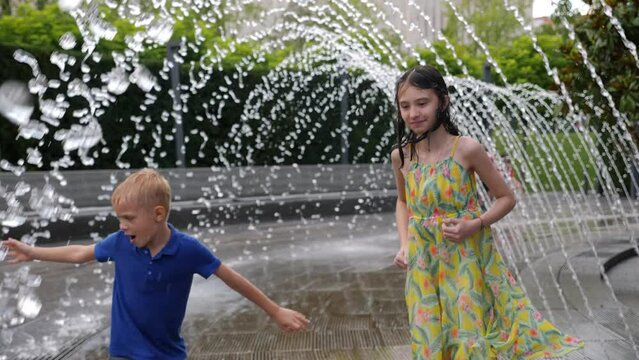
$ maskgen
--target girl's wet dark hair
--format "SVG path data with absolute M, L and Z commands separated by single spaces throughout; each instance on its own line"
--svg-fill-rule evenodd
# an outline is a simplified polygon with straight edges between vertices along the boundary
M 427 65 L 419 65 L 407 71 L 397 80 L 395 88 L 395 102 L 397 113 L 397 118 L 395 123 L 396 137 L 397 143 L 393 146 L 393 150 L 398 147 L 402 168 L 404 164 L 404 155 L 403 148 L 410 144 L 414 144 L 428 137 L 431 132 L 436 130 L 439 126 L 443 126 L 447 132 L 453 135 L 458 135 L 460 134 L 458 129 L 451 119 L 450 110 L 450 102 L 445 101 L 449 93 L 447 86 L 442 76 L 434 67 Z M 399 90 L 407 84 L 422 89 L 433 89 L 439 100 L 439 106 L 436 113 L 436 124 L 430 129 L 423 134 L 418 136 L 410 130 L 406 131 L 406 127 L 404 121 L 401 116 L 401 112 L 399 104 Z M 410 160 L 416 155 L 415 147 L 411 146 Z

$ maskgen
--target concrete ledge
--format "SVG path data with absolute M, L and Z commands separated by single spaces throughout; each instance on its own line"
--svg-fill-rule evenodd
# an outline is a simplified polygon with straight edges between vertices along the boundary
M 170 221 L 180 228 L 213 227 L 232 223 L 273 221 L 295 218 L 312 218 L 341 215 L 392 211 L 395 205 L 396 193 L 393 174 L 387 165 L 343 165 L 321 166 L 258 167 L 225 169 L 167 169 L 161 171 L 171 183 L 173 190 L 173 201 Z M 35 190 L 49 183 L 56 193 L 73 200 L 77 210 L 73 216 L 72 222 L 43 220 L 34 209 L 21 213 L 27 220 L 23 225 L 5 229 L 4 237 L 18 238 L 48 231 L 51 237 L 40 236 L 35 239 L 39 244 L 101 237 L 119 228 L 110 205 L 110 195 L 114 186 L 132 171 L 121 171 L 97 170 L 93 171 L 71 171 L 61 173 L 67 183 L 63 185 L 48 172 L 28 173 L 20 178 L 6 174 L 0 175 L 0 185 L 7 191 L 12 191 L 20 180 Z M 18 198 L 25 209 L 29 209 L 29 194 Z
M 238 198 L 261 196 L 283 196 L 292 195 L 391 189 L 395 188 L 394 178 L 390 166 L 386 164 L 369 164 L 341 165 L 264 166 L 257 167 L 215 168 L 159 169 L 171 184 L 174 201 L 182 201 L 203 199 Z M 58 194 L 73 200 L 77 208 L 104 206 L 110 206 L 110 195 L 114 187 L 137 168 L 133 170 L 85 170 L 60 172 L 60 180 L 48 172 L 28 172 L 19 177 L 9 173 L 0 173 L 0 186 L 6 191 L 11 191 L 19 181 L 27 184 L 32 188 L 41 188 L 48 182 Z M 6 204 L 0 204 L 0 210 L 6 208 Z

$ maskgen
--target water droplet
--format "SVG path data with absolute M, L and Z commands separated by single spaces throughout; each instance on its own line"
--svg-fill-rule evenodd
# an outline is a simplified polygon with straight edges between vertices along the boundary
M 42 281 L 42 277 L 39 275 L 30 274 L 27 278 L 25 284 L 28 287 L 35 288 L 40 286 Z
M 102 58 L 102 54 L 98 53 L 99 52 L 94 52 L 91 57 L 95 63 L 99 63 L 100 62 Z
M 107 82 L 107 90 L 112 93 L 117 95 L 123 94 L 127 89 L 130 83 L 125 69 L 121 68 L 113 68 L 109 73 L 102 77 L 103 82 Z
M 46 77 L 41 74 L 36 77 L 29 80 L 28 85 L 29 90 L 32 94 L 36 94 L 43 95 L 48 88 L 48 81 Z
M 150 39 L 154 41 L 159 44 L 165 44 L 170 40 L 173 33 L 173 25 L 169 19 L 165 19 L 161 21 L 159 19 L 149 26 L 147 33 Z
M 134 71 L 129 77 L 130 81 L 138 86 L 142 91 L 148 92 L 153 89 L 156 85 L 156 79 L 150 71 L 145 67 L 139 64 Z
M 32 102 L 31 96 L 25 84 L 21 82 L 9 80 L 3 83 L 0 87 L 0 113 L 13 123 L 17 125 L 23 125 L 29 122 L 32 113 L 34 109 Z
M 60 119 L 65 115 L 66 109 L 69 105 L 67 102 L 61 101 L 57 101 L 49 99 L 45 99 L 40 101 L 40 109 L 43 114 L 48 117 L 56 119 Z
M 0 330 L 0 342 L 4 345 L 8 346 L 9 345 L 13 342 L 13 331 L 12 331 L 8 329 L 4 329 Z
M 25 218 L 27 217 L 22 216 L 19 211 L 15 210 L 11 211 L 3 212 L 0 212 L 0 216 L 2 219 L 2 223 L 1 221 L 2 226 L 11 227 L 17 227 L 25 223 L 27 219 Z
M 54 138 L 57 140 L 63 140 L 63 149 L 67 152 L 75 150 L 87 150 L 96 145 L 102 138 L 102 129 L 98 122 L 93 118 L 91 118 L 86 126 L 75 124 L 68 130 L 60 130 L 55 133 Z
M 31 192 L 31 196 L 29 202 L 31 209 L 37 212 L 40 217 L 47 219 L 51 219 L 55 218 L 58 211 L 56 204 L 57 197 L 53 189 L 50 185 L 45 185 L 42 190 L 35 189 Z
M 17 306 L 19 313 L 28 318 L 35 318 L 39 313 L 42 307 L 42 304 L 38 298 L 31 294 L 23 297 L 19 299 Z
M 37 148 L 28 148 L 27 151 L 28 154 L 27 159 L 27 163 L 34 165 L 37 165 L 38 167 L 42 166 L 42 155 L 38 150 Z
M 19 136 L 20 136 L 26 139 L 42 139 L 43 136 L 49 132 L 49 130 L 46 125 L 34 120 L 32 120 L 26 124 L 21 126 L 19 132 Z
M 91 30 L 96 37 L 105 39 L 110 41 L 114 39 L 117 33 L 117 29 L 111 24 L 101 19 L 97 18 L 92 18 L 90 21 L 90 26 Z
M 74 48 L 77 44 L 75 36 L 71 32 L 67 32 L 60 37 L 59 42 L 60 47 L 65 50 L 70 50 Z
M 67 12 L 68 12 L 72 11 L 76 9 L 81 5 L 82 1 L 83 0 L 59 0 L 58 3 L 60 10 Z
M 0 263 L 2 260 L 3 262 L 6 257 L 8 253 L 8 248 L 5 246 L 1 244 L 0 245 Z

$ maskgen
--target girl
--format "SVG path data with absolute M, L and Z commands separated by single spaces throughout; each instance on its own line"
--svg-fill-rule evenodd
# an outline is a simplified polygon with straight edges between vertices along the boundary
M 479 142 L 467 137 L 461 137 L 450 116 L 450 102 L 447 87 L 442 77 L 432 66 L 418 66 L 402 75 L 396 85 L 396 104 L 398 109 L 397 142 L 391 154 L 398 192 L 396 219 L 401 245 L 394 261 L 396 265 L 407 270 L 405 291 L 414 359 L 445 359 L 466 360 L 496 359 L 498 355 L 510 359 L 533 359 L 551 356 L 561 356 L 581 347 L 583 343 L 560 332 L 534 309 L 508 269 L 494 245 L 490 225 L 504 217 L 515 205 L 515 197 Z M 475 172 L 490 189 L 496 200 L 483 215 L 478 208 Z

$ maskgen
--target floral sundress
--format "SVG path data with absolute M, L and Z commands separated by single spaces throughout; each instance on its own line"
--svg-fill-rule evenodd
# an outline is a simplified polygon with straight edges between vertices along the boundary
M 509 359 L 536 359 L 546 357 L 559 357 L 584 346 L 580 340 L 562 333 L 533 308 L 530 301 L 519 286 L 496 248 L 490 228 L 484 228 L 458 244 L 443 238 L 442 233 L 443 218 L 452 217 L 470 219 L 480 216 L 475 175 L 457 162 L 454 157 L 459 137 L 457 137 L 449 158 L 431 165 L 412 160 L 404 178 L 409 219 L 408 267 L 405 291 L 414 359 L 453 360 L 470 360 L 497 359 L 497 355 Z

